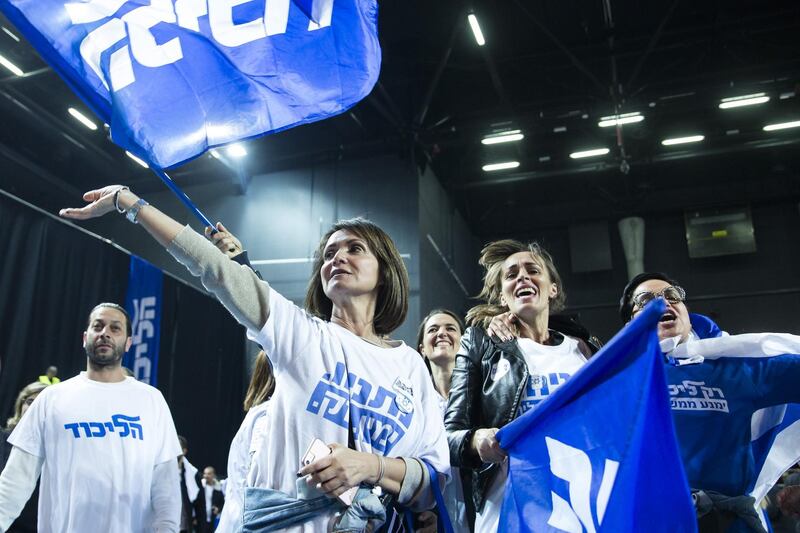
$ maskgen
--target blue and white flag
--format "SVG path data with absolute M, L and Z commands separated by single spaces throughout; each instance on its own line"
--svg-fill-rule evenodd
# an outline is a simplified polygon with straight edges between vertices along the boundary
M 345 111 L 368 94 L 377 80 L 380 67 L 380 50 L 377 34 L 377 0 L 78 0 L 0 0 L 0 8 L 55 70 L 103 121 L 110 125 L 113 142 L 162 169 L 172 167 L 199 155 L 209 148 L 327 118 Z
M 668 378 L 676 383 L 670 389 L 681 389 L 678 383 L 691 384 L 697 387 L 700 399 L 715 391 L 715 402 L 724 402 L 722 407 L 702 413 L 697 408 L 688 409 L 680 390 L 673 400 L 674 415 L 690 483 L 705 485 L 694 488 L 715 490 L 734 496 L 749 495 L 754 498 L 756 507 L 785 471 L 800 460 L 800 336 L 775 333 L 729 335 L 724 334 L 693 340 L 678 345 L 669 355 L 678 363 L 668 370 Z M 697 325 L 704 316 L 692 315 L 693 330 L 703 337 Z M 759 513 L 766 529 L 766 522 L 763 513 Z
M 132 319 L 132 335 L 133 341 L 131 347 L 123 359 L 123 364 L 132 370 L 136 379 L 153 386 L 157 386 L 157 378 L 160 332 L 163 275 L 162 271 L 144 260 L 131 255 L 129 278 L 125 307 Z
M 578 372 L 539 406 L 506 425 L 498 433 L 500 444 L 509 454 L 509 469 L 500 521 L 500 531 L 563 532 L 573 533 L 662 531 L 671 533 L 696 531 L 696 518 L 675 437 L 656 325 L 664 309 L 664 303 L 656 300 L 619 333 Z

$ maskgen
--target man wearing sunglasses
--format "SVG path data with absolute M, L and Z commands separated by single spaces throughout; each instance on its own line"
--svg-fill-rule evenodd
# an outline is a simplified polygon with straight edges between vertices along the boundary
M 700 531 L 765 531 L 766 520 L 756 506 L 783 471 L 800 458 L 800 419 L 798 415 L 800 394 L 800 336 L 767 333 L 728 336 L 709 318 L 689 312 L 685 303 L 686 294 L 676 281 L 662 273 L 650 272 L 635 276 L 624 289 L 619 308 L 621 319 L 626 323 L 636 316 L 648 303 L 660 297 L 665 300 L 667 307 L 658 326 L 658 335 L 665 355 L 666 373 L 677 437 L 688 479 L 698 511 Z

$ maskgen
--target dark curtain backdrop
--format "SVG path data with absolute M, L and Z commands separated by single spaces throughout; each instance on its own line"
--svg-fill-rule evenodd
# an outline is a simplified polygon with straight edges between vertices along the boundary
M 22 387 L 38 378 L 50 364 L 57 366 L 62 380 L 75 375 L 87 366 L 81 340 L 89 310 L 102 300 L 124 304 L 128 279 L 129 255 L 106 243 L 40 212 L 4 194 L 0 194 L 0 226 L 3 235 L 0 259 L 0 426 L 11 414 L 17 394 Z M 199 468 L 213 464 L 221 475 L 225 470 L 229 444 L 243 418 L 242 401 L 246 384 L 244 331 L 215 299 L 173 278 L 164 276 L 158 386 L 170 406 L 178 432 L 189 440 L 191 462 Z M 145 238 L 149 238 L 141 228 L 131 228 Z

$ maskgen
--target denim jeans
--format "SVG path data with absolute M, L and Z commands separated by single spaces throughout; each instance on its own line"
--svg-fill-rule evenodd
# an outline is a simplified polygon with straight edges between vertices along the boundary
M 359 533 L 364 531 L 370 521 L 376 530 L 385 521 L 386 512 L 378 497 L 372 494 L 369 488 L 360 487 L 351 506 L 345 508 L 339 500 L 324 495 L 309 499 L 298 499 L 280 491 L 271 489 L 250 487 L 245 489 L 243 516 L 243 533 L 269 532 L 276 531 L 300 524 L 335 510 L 342 510 L 342 516 L 333 529 L 334 533 Z

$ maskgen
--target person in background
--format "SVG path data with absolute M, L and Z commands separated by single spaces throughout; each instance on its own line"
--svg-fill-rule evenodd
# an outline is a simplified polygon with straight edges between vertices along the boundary
M 60 379 L 57 376 L 58 371 L 57 367 L 53 366 L 49 366 L 46 370 L 45 374 L 39 376 L 38 381 L 46 385 L 51 385 L 55 384 L 60 383 Z
M 258 486 L 260 476 L 258 470 L 259 461 L 254 461 L 254 455 L 260 448 L 264 437 L 263 432 L 266 425 L 266 416 L 269 400 L 275 389 L 275 382 L 266 353 L 262 349 L 256 356 L 254 368 L 244 401 L 244 409 L 247 413 L 230 446 L 227 468 L 228 475 L 225 496 L 225 505 L 222 510 L 217 531 L 227 533 L 237 532 L 241 521 L 246 486 Z
M 225 502 L 225 499 L 221 489 L 221 485 L 216 476 L 216 472 L 215 468 L 211 466 L 204 467 L 202 478 L 203 500 L 202 513 L 197 519 L 198 525 L 197 529 L 198 533 L 210 533 L 214 531 L 218 519 Z
M 417 339 L 418 350 L 428 365 L 434 386 L 439 396 L 441 410 L 444 417 L 450 390 L 452 373 L 464 328 L 461 318 L 453 312 L 445 309 L 435 309 L 428 314 L 419 325 Z M 474 513 L 467 512 L 471 507 L 465 499 L 462 481 L 459 469 L 454 466 L 450 480 L 445 488 L 443 496 L 454 530 L 458 532 L 467 532 L 474 521 Z M 419 523 L 427 526 L 431 525 L 430 511 L 419 515 Z
M 201 477 L 198 469 L 188 461 L 188 440 L 183 436 L 179 435 L 178 438 L 181 449 L 181 455 L 177 458 L 178 466 L 178 478 L 181 495 L 181 511 L 178 531 L 182 533 L 190 533 L 194 530 L 197 523 L 195 516 L 197 513 L 197 506 L 202 504 L 201 499 L 199 497 L 201 486 Z
M 507 455 L 500 447 L 495 435 L 500 428 L 544 400 L 584 365 L 598 347 L 582 328 L 583 336 L 571 336 L 572 331 L 551 324 L 550 313 L 563 309 L 566 296 L 560 277 L 550 254 L 536 243 L 524 243 L 513 240 L 501 240 L 490 243 L 482 250 L 479 262 L 485 269 L 484 285 L 479 297 L 486 303 L 473 307 L 467 314 L 468 329 L 462 339 L 451 381 L 450 395 L 445 419 L 452 466 L 470 469 L 472 498 L 477 513 L 475 531 L 481 533 L 495 533 L 498 529 L 507 473 Z M 494 317 L 512 312 L 515 338 L 503 341 L 489 336 L 486 330 Z
M 47 385 L 38 381 L 29 384 L 20 391 L 15 402 L 13 415 L 9 418 L 5 427 L 0 430 L 0 472 L 4 468 L 12 449 L 12 445 L 6 441 L 8 437 L 41 392 Z M 8 533 L 35 533 L 37 530 L 38 482 L 36 488 L 20 514 L 8 529 Z
M 83 337 L 83 346 L 87 362 L 87 371 L 56 386 L 46 387 L 20 420 L 8 440 L 14 446 L 0 478 L 0 530 L 6 530 L 31 495 L 41 473 L 38 519 L 39 532 L 78 531 L 85 533 L 173 532 L 177 530 L 180 506 L 180 493 L 175 477 L 175 459 L 181 452 L 169 408 L 159 390 L 124 375 L 121 366 L 122 357 L 132 344 L 130 319 L 124 308 L 114 303 L 100 303 L 90 311 Z

